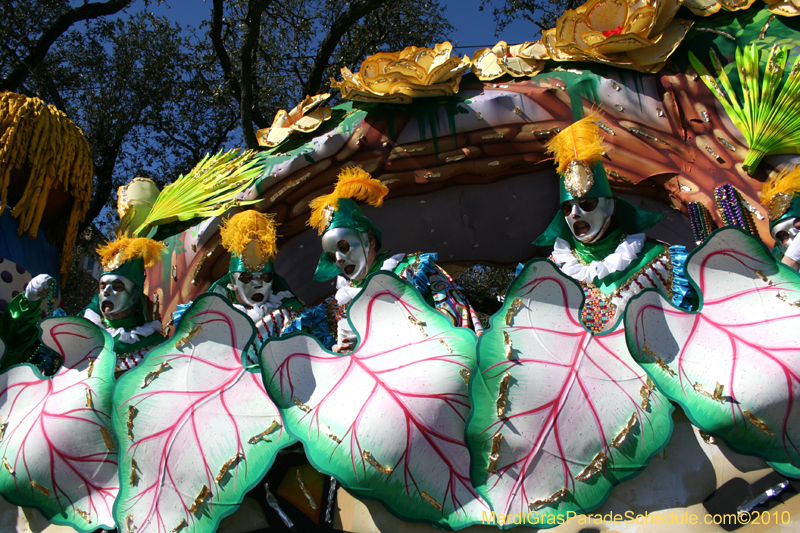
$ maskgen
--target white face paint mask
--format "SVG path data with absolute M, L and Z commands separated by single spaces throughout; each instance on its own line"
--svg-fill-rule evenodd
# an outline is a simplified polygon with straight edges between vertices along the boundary
M 781 251 L 785 253 L 791 243 L 797 236 L 800 232 L 800 218 L 796 217 L 792 217 L 783 220 L 772 227 L 770 231 L 772 236 L 775 240 Z
M 370 249 L 369 235 L 349 228 L 334 228 L 326 232 L 322 238 L 322 246 L 324 251 L 343 275 L 352 280 L 358 280 L 363 279 L 369 270 L 368 257 Z
M 135 298 L 135 287 L 132 281 L 122 276 L 113 274 L 106 274 L 100 277 L 99 284 L 98 302 L 103 316 L 110 319 L 131 308 L 137 303 L 137 298 Z
M 231 277 L 232 284 L 228 286 L 235 292 L 238 302 L 246 306 L 251 307 L 264 304 L 271 297 L 274 276 L 272 272 L 260 273 L 238 272 L 232 272 Z
M 614 198 L 582 198 L 575 200 L 570 200 L 562 204 L 562 211 L 565 216 L 566 222 L 576 239 L 584 243 L 594 242 L 603 236 L 610 223 L 615 207 Z

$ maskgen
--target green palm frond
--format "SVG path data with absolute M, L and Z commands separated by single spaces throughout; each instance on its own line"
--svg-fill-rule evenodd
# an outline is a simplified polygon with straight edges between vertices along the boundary
M 206 218 L 220 215 L 235 205 L 250 205 L 260 200 L 241 201 L 235 197 L 251 186 L 261 173 L 262 169 L 257 158 L 253 157 L 254 152 L 249 150 L 237 155 L 237 149 L 212 156 L 208 155 L 187 174 L 164 188 L 159 195 L 148 216 L 134 232 L 135 236 L 147 236 L 153 227 L 179 221 L 184 221 L 196 218 Z
M 741 84 L 743 98 L 741 103 L 715 52 L 711 50 L 711 60 L 718 79 L 714 78 L 690 51 L 689 60 L 705 83 L 719 100 L 735 126 L 741 131 L 749 146 L 743 165 L 744 170 L 752 175 L 763 157 L 768 155 L 800 153 L 800 56 L 796 61 L 785 82 L 781 85 L 789 55 L 788 47 L 773 46 L 763 72 L 763 78 L 759 87 L 761 52 L 752 43 L 743 50 L 737 47 L 735 56 L 737 73 Z

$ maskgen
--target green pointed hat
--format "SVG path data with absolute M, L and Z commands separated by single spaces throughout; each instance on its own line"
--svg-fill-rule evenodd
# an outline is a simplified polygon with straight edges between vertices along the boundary
M 349 228 L 364 233 L 372 230 L 378 249 L 382 242 L 382 232 L 363 213 L 353 199 L 363 201 L 375 207 L 380 207 L 389 189 L 384 184 L 359 167 L 347 167 L 340 172 L 333 192 L 316 198 L 309 203 L 311 214 L 307 225 L 317 229 L 320 236 L 324 235 L 328 230 L 336 228 Z M 331 259 L 323 252 L 314 275 L 315 281 L 327 281 L 340 273 Z
M 545 145 L 549 153 L 553 153 L 559 177 L 560 203 L 581 198 L 614 198 L 616 202 L 614 216 L 627 234 L 642 233 L 656 224 L 663 214 L 644 210 L 620 198 L 614 197 L 602 162 L 603 155 L 602 138 L 596 115 L 591 115 L 578 121 L 561 131 Z M 559 212 L 542 235 L 535 240 L 534 244 L 540 246 L 553 245 L 558 237 L 570 242 L 573 235 L 563 215 Z
M 145 267 L 150 267 L 160 262 L 166 249 L 163 243 L 147 238 L 135 238 L 121 237 L 116 240 L 105 244 L 96 250 L 100 257 L 103 270 L 101 275 L 112 274 L 123 276 L 131 281 L 141 290 L 144 284 L 145 274 Z
M 800 166 L 795 166 L 790 169 L 781 171 L 776 177 L 765 182 L 760 195 L 762 203 L 769 210 L 770 229 L 787 218 L 800 217 Z

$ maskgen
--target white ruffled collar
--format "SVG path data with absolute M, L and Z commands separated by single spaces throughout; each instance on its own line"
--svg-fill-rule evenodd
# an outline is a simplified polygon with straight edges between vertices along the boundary
M 338 305 L 345 305 L 351 301 L 362 289 L 361 287 L 354 287 L 350 285 L 350 280 L 344 276 L 340 275 L 336 279 L 336 286 L 337 290 L 335 297 Z M 382 271 L 393 271 L 397 266 L 407 255 L 402 253 L 391 256 L 384 261 L 380 269 Z
M 130 329 L 108 327 L 103 324 L 102 319 L 97 313 L 92 310 L 87 308 L 84 313 L 84 317 L 100 327 L 106 330 L 112 337 L 117 338 L 122 342 L 126 344 L 134 344 L 140 340 L 149 336 L 157 332 L 162 332 L 163 327 L 160 321 L 155 320 Z
M 232 305 L 237 309 L 245 313 L 256 323 L 262 318 L 266 316 L 276 309 L 280 307 L 284 299 L 294 297 L 293 293 L 289 291 L 283 291 L 276 293 L 271 293 L 267 301 L 249 308 L 235 301 Z
M 594 261 L 587 265 L 582 263 L 575 254 L 567 241 L 560 238 L 556 239 L 552 256 L 556 263 L 563 263 L 561 270 L 570 277 L 582 282 L 590 283 L 596 279 L 601 279 L 612 273 L 626 269 L 642 250 L 645 238 L 645 233 L 638 233 L 626 237 L 617 247 L 615 251 L 599 261 Z

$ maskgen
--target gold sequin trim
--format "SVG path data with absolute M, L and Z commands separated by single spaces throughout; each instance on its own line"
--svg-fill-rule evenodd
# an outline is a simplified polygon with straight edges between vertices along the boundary
M 190 330 L 188 334 L 178 340 L 175 345 L 176 349 L 181 350 L 187 346 L 190 342 L 192 338 L 198 334 L 203 328 L 199 325 L 194 328 Z
M 277 420 L 273 420 L 271 424 L 268 429 L 263 432 L 248 439 L 248 443 L 252 445 L 262 441 L 271 442 L 269 439 L 266 439 L 266 436 L 276 429 L 282 426 L 280 424 Z
M 507 360 L 511 360 L 513 357 L 513 344 L 511 338 L 507 332 L 503 331 L 504 344 L 505 352 L 505 356 Z
M 341 442 L 341 439 L 334 434 L 329 426 L 325 425 L 321 425 L 320 428 L 323 434 L 325 435 L 338 444 L 342 443 Z
M 761 431 L 770 437 L 774 437 L 775 433 L 769 429 L 765 423 L 759 419 L 752 413 L 748 410 L 746 410 L 743 412 L 747 419 Z
M 642 353 L 649 355 L 659 367 L 670 375 L 674 377 L 676 375 L 674 371 L 658 356 L 653 352 L 649 345 L 645 345 L 642 350 Z
M 510 373 L 508 373 L 503 376 L 500 383 L 499 392 L 498 398 L 496 402 L 497 414 L 498 418 L 502 418 L 507 404 L 508 391 L 510 383 L 511 377 Z
M 133 432 L 132 434 L 133 424 L 133 420 L 138 413 L 138 409 L 134 406 L 130 405 L 128 409 L 128 420 L 127 422 L 128 436 L 131 441 L 134 441 Z
M 722 395 L 724 389 L 724 385 L 717 383 L 715 389 L 713 393 L 700 383 L 693 384 L 693 389 L 697 392 L 711 399 L 724 404 L 725 399 Z
M 148 386 L 163 372 L 167 370 L 172 368 L 168 362 L 164 361 L 159 366 L 156 370 L 147 374 L 141 387 L 142 389 Z
M 591 462 L 574 478 L 579 481 L 584 481 L 599 473 L 604 467 L 607 457 L 604 451 L 600 451 L 595 456 Z
M 506 314 L 505 318 L 505 322 L 507 326 L 511 325 L 514 317 L 520 310 L 522 307 L 522 302 L 519 298 L 515 298 L 512 303 L 509 307 Z
M 15 476 L 15 472 L 5 457 L 3 457 L 2 461 L 4 466 L 9 473 L 13 476 Z
M 487 468 L 487 472 L 493 474 L 497 472 L 497 463 L 499 459 L 499 454 L 502 441 L 503 438 L 501 433 L 494 434 L 491 452 L 489 456 L 489 463 Z
M 529 504 L 529 511 L 536 511 L 540 509 L 546 505 L 554 503 L 566 496 L 567 492 L 567 488 L 562 488 L 562 489 L 554 493 L 547 498 L 535 500 Z
M 441 503 L 440 503 L 426 492 L 425 490 L 422 490 L 421 495 L 424 500 L 438 510 L 441 511 L 443 510 L 443 507 Z
M 218 484 L 220 483 L 222 479 L 229 470 L 238 460 L 242 458 L 244 454 L 242 452 L 238 452 L 236 455 L 224 463 L 215 479 L 215 483 Z
M 409 314 L 408 319 L 413 325 L 417 326 L 423 337 L 426 338 L 427 334 L 424 329 L 425 322 L 410 315 Z
M 34 480 L 31 480 L 30 485 L 35 489 L 44 495 L 49 497 L 51 494 L 51 490 L 39 484 Z
M 364 449 L 363 454 L 363 458 L 376 469 L 382 473 L 388 475 L 394 472 L 392 468 L 385 467 L 380 464 L 375 458 L 373 458 L 370 452 Z
M 109 451 L 114 451 L 116 448 L 111 432 L 105 427 L 101 426 L 99 430 L 106 446 Z
M 138 480 L 137 473 L 137 469 L 138 467 L 136 462 L 134 458 L 132 458 L 131 461 L 131 472 L 129 480 L 130 486 L 135 486 Z
M 620 447 L 628 435 L 631 429 L 636 425 L 638 418 L 636 414 L 637 413 L 633 413 L 630 418 L 626 425 L 615 438 L 614 438 L 609 446 L 617 448 Z
M 202 489 L 194 501 L 193 505 L 190 507 L 189 512 L 192 513 L 196 513 L 200 506 L 211 494 L 209 488 L 205 485 L 203 485 Z
M 74 507 L 76 513 L 83 518 L 86 522 L 91 524 L 90 516 L 88 512 L 81 510 L 80 508 Z
M 305 412 L 309 412 L 311 411 L 311 407 L 303 403 L 300 399 L 295 396 L 293 396 L 293 400 L 296 406 Z

